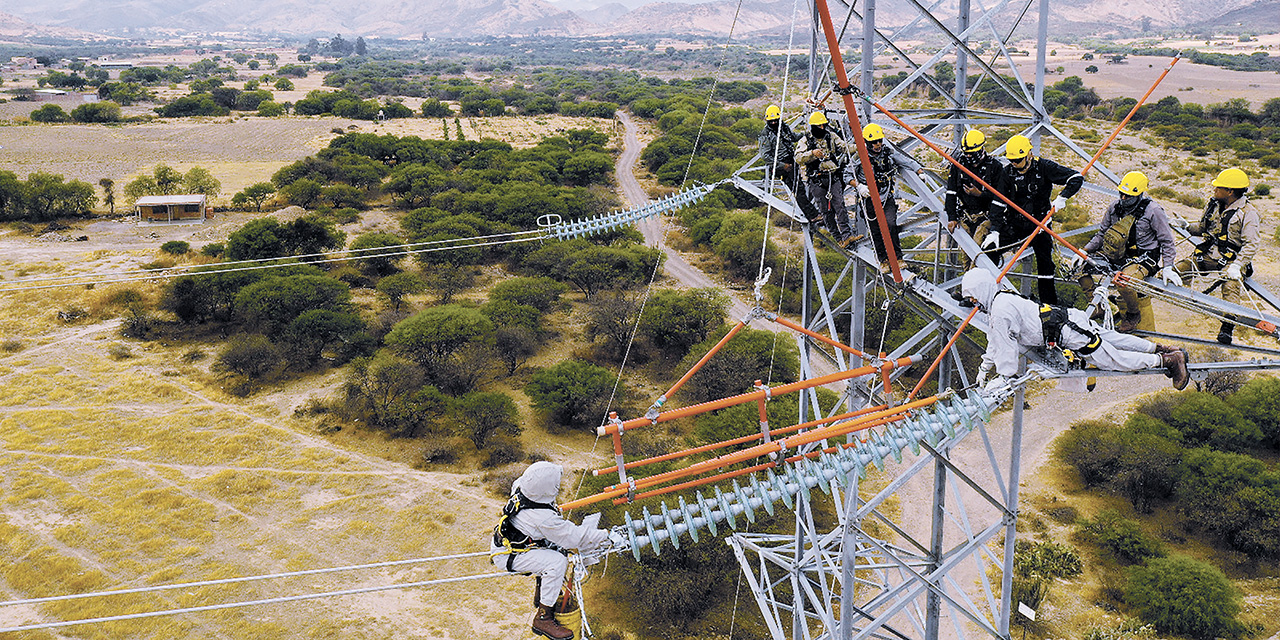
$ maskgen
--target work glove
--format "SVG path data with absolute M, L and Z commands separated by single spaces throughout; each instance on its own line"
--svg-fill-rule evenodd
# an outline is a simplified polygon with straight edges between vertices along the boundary
M 1226 269 L 1226 275 L 1229 279 L 1239 281 L 1242 279 L 1242 271 L 1240 265 L 1237 263 L 1231 263 Z
M 975 384 L 980 387 L 985 385 L 994 371 L 994 363 L 984 362 L 979 369 L 975 380 Z
M 981 247 L 983 251 L 988 251 L 1000 246 L 1000 237 L 999 232 L 992 231 L 984 239 Z
M 1188 226 L 1188 221 L 1180 217 L 1174 216 L 1169 221 L 1170 226 L 1182 229 L 1186 229 Z
M 1172 266 L 1166 266 L 1161 270 L 1160 275 L 1163 281 L 1167 284 L 1182 286 L 1182 281 L 1180 277 Z
M 865 184 L 859 183 L 857 186 L 857 190 L 859 195 L 864 198 L 869 198 L 871 194 L 870 191 L 869 186 Z
M 1008 389 L 1010 385 L 1008 376 L 997 375 L 985 384 L 982 391 L 983 394 L 988 396 L 995 395 Z
M 1087 253 L 1084 258 L 1072 251 L 1064 251 L 1064 263 L 1067 268 L 1073 270 L 1079 267 L 1087 258 Z
M 630 542 L 627 535 L 621 531 L 615 530 L 611 530 L 609 533 L 609 541 L 611 549 L 623 549 L 630 548 Z
M 1052 207 L 1057 211 L 1061 211 L 1066 208 L 1067 202 L 1067 198 L 1061 196 L 1057 196 L 1052 202 Z

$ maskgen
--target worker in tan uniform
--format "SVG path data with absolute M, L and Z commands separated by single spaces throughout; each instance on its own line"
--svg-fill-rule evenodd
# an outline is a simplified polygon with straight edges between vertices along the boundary
M 1188 224 L 1186 220 L 1176 219 L 1172 223 L 1202 238 L 1191 257 L 1178 262 L 1176 270 L 1185 277 L 1219 271 L 1226 278 L 1220 283 L 1223 300 L 1239 305 L 1243 278 L 1252 275 L 1252 260 L 1259 248 L 1261 219 L 1258 210 L 1248 201 L 1247 194 L 1250 183 L 1248 175 L 1238 167 L 1221 171 L 1212 182 L 1214 193 L 1203 214 L 1200 221 Z M 1229 346 L 1232 342 L 1234 323 L 1223 322 L 1217 337 L 1219 343 Z

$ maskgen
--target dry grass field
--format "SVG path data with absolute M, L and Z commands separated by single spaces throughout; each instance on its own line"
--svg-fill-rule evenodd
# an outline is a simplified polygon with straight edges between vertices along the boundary
M 239 576 L 486 550 L 483 542 L 501 503 L 482 488 L 476 474 L 419 471 L 388 458 L 397 445 L 377 437 L 318 437 L 313 419 L 293 417 L 293 408 L 337 382 L 333 375 L 298 388 L 271 389 L 246 401 L 222 393 L 204 358 L 187 363 L 179 356 L 199 347 L 123 341 L 113 320 L 71 327 L 53 321 L 51 310 L 66 305 L 94 306 L 97 292 L 77 290 L 50 296 L 9 296 L 0 315 L 0 332 L 22 348 L 0 357 L 0 479 L 0 592 L 8 599 Z M 30 633 L 22 638 L 505 638 L 519 633 L 531 584 L 503 577 L 495 580 L 80 627 L 52 634 Z M 491 571 L 484 557 L 440 563 L 44 605 L 0 608 L 0 627 L 416 581 Z M 586 450 L 590 442 L 564 442 L 569 451 Z

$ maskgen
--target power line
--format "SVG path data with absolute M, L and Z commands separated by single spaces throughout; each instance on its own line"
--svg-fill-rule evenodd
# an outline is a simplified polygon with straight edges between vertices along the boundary
M 347 253 L 348 259 L 367 259 L 381 256 L 381 254 L 355 255 L 359 252 L 369 252 L 412 247 L 422 247 L 469 240 L 486 240 L 510 236 L 533 235 L 541 236 L 545 232 L 541 230 L 531 230 L 462 238 L 454 238 L 357 249 L 349 249 L 289 256 L 240 260 L 216 263 L 219 266 L 247 265 L 275 262 L 285 258 L 303 260 L 307 258 L 335 256 Z M 39 276 L 9 280 L 3 284 L 9 284 L 33 282 L 49 282 L 74 279 L 79 279 L 101 275 L 106 276 L 123 275 L 143 273 L 154 274 L 156 270 L 150 269 L 134 269 L 121 271 L 81 275 L 55 276 Z M 166 269 L 196 270 L 206 265 L 185 265 L 170 267 Z
M 313 575 L 346 571 L 423 563 L 435 561 L 461 559 L 471 557 L 487 556 L 489 552 L 475 552 L 470 553 L 354 565 L 250 576 L 124 589 L 7 601 L 0 602 L 0 607 L 40 604 L 50 602 L 151 592 L 246 582 L 307 575 Z
M 387 590 L 430 586 L 451 583 L 509 576 L 522 576 L 523 574 L 508 572 L 500 572 L 388 585 L 263 599 L 130 614 L 26 625 L 6 628 L 0 628 L 0 633 L 65 627 L 93 623 L 110 622 L 227 609 L 242 607 L 290 602 L 327 597 L 359 594 Z
M 179 273 L 151 272 L 144 276 L 102 279 L 94 280 L 92 274 L 81 276 L 82 280 L 70 282 L 22 287 L 6 287 L 0 284 L 0 293 L 49 289 L 76 286 L 134 282 L 190 276 L 207 275 L 222 273 L 291 267 L 295 267 L 304 264 L 317 264 L 346 261 L 354 258 L 343 256 L 305 262 L 278 262 L 293 257 L 275 258 L 272 263 L 226 269 L 215 269 L 195 271 L 185 270 Z M 537 233 L 529 237 L 468 244 L 463 244 L 359 256 L 354 259 L 365 259 L 427 253 L 465 248 L 477 248 L 542 240 L 541 232 L 519 232 L 524 234 Z M 471 238 L 458 238 L 450 241 L 462 242 L 472 240 Z M 340 252 L 333 252 L 325 255 L 335 255 Z

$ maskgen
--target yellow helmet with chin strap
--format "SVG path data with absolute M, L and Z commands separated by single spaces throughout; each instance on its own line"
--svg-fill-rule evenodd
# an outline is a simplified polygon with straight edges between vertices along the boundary
M 1230 168 L 1222 171 L 1218 175 L 1212 182 L 1212 186 L 1233 189 L 1247 189 L 1250 185 L 1249 176 L 1239 168 Z
M 770 104 L 765 111 L 765 120 L 770 121 L 779 119 L 781 114 L 780 106 Z
M 1125 174 L 1118 186 L 1119 193 L 1131 196 L 1137 196 L 1145 193 L 1149 185 L 1149 180 L 1141 171 L 1132 171 Z
M 971 129 L 963 136 L 961 147 L 963 152 L 970 153 L 982 150 L 985 144 L 986 139 L 985 135 L 979 129 Z
M 1032 145 L 1030 139 L 1021 135 L 1013 135 L 1006 143 L 1005 155 L 1008 160 L 1019 160 L 1028 156 L 1032 150 Z
M 883 140 L 885 136 L 883 128 L 880 125 L 873 123 L 865 125 L 862 131 L 865 142 L 873 142 Z
M 824 113 L 820 111 L 816 111 L 810 115 L 807 122 L 812 126 L 828 125 L 828 120 Z

